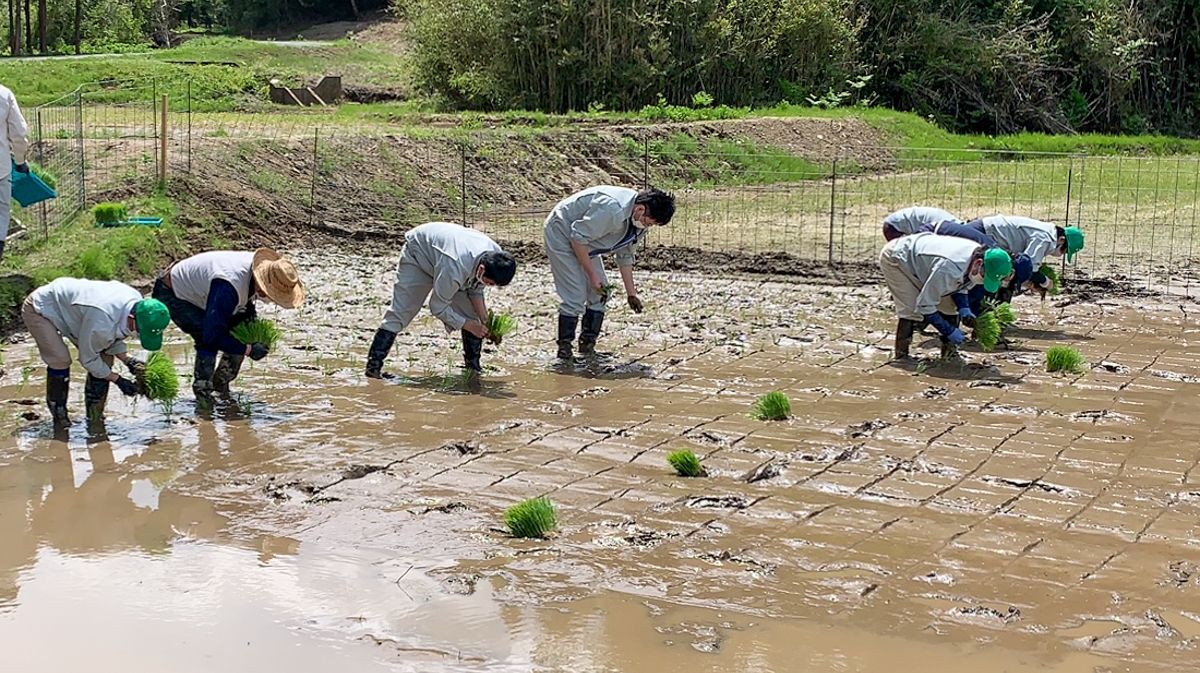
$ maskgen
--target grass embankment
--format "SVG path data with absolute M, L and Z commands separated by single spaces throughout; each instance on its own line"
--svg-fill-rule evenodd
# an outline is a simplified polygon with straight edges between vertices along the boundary
M 63 276 L 104 280 L 132 281 L 151 277 L 167 259 L 184 254 L 188 248 L 184 230 L 174 222 L 176 211 L 174 203 L 166 196 L 153 196 L 129 201 L 130 211 L 137 214 L 164 217 L 162 227 L 135 226 L 110 228 L 97 227 L 90 212 L 83 213 L 70 223 L 52 230 L 47 240 L 24 241 L 0 263 L 0 329 L 8 329 L 19 316 L 20 305 L 30 290 Z M 195 237 L 195 232 L 189 231 L 188 236 Z
M 277 78 L 289 86 L 313 81 L 325 74 L 341 74 L 344 83 L 404 88 L 408 80 L 403 64 L 391 53 L 345 40 L 314 46 L 284 46 L 237 38 L 217 37 L 192 40 L 177 48 L 134 54 L 117 54 L 75 59 L 33 59 L 0 61 L 0 81 L 13 90 L 24 107 L 31 107 L 56 100 L 82 86 L 111 81 L 111 86 L 87 86 L 88 103 L 119 103 L 151 100 L 145 89 L 154 87 L 158 94 L 170 94 L 175 109 L 183 109 L 190 81 L 193 110 L 229 110 L 243 108 L 254 102 L 266 104 L 269 79 Z

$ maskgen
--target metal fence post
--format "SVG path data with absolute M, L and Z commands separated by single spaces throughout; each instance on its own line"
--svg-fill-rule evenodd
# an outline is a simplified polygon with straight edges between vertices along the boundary
M 460 183 L 461 205 L 461 224 L 465 227 L 470 226 L 467 219 L 468 203 L 467 176 L 467 145 L 465 141 L 460 145 Z
M 643 165 L 642 188 L 644 190 L 650 188 L 649 161 L 649 132 L 646 132 L 643 137 Z
M 186 145 L 187 151 L 187 158 L 186 171 L 190 176 L 192 169 L 192 82 L 190 77 L 187 82 L 187 141 Z
M 78 161 L 77 168 L 79 188 L 80 189 L 78 205 L 78 210 L 83 210 L 87 201 L 86 178 L 86 163 L 85 146 L 83 130 L 83 119 L 82 90 L 76 91 L 76 133 L 78 153 Z
M 42 121 L 42 107 L 37 107 L 35 111 L 36 135 L 36 142 L 38 161 L 39 165 L 44 168 L 46 165 L 44 153 L 44 141 Z M 40 205 L 40 217 L 42 225 L 43 235 L 43 241 L 48 239 L 49 218 L 47 201 L 42 201 Z
M 317 223 L 317 211 L 316 192 L 317 178 L 319 170 L 319 152 L 318 147 L 320 126 L 314 127 L 314 139 L 312 160 L 312 168 L 310 184 L 310 225 L 315 226 Z
M 1074 171 L 1074 155 L 1069 155 L 1066 203 L 1064 218 L 1064 228 L 1071 226 L 1070 215 L 1071 217 L 1071 200 L 1073 193 Z M 1060 267 L 1059 272 L 1060 278 L 1066 278 L 1066 254 L 1060 258 Z
M 829 218 L 828 251 L 828 263 L 832 266 L 834 259 L 833 255 L 835 230 L 836 195 L 837 187 L 837 169 L 838 159 L 836 154 L 832 162 L 831 171 L 830 199 Z

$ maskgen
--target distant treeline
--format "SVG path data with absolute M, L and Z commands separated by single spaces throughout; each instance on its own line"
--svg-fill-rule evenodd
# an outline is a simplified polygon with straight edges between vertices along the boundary
M 951 129 L 1001 134 L 1020 130 L 1196 133 L 1200 86 L 1200 2 L 1189 0 L 694 0 L 394 0 L 396 12 L 412 23 L 417 84 L 455 106 L 482 109 L 524 108 L 557 112 L 602 108 L 624 110 L 660 103 L 688 105 L 699 91 L 715 105 L 744 106 L 792 102 L 834 106 L 872 103 L 927 114 Z

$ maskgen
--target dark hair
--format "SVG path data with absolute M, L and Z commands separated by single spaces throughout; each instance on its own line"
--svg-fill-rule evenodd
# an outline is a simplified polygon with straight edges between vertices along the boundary
M 1061 226 L 1055 225 L 1056 233 L 1056 248 L 1065 255 L 1068 249 L 1068 244 L 1066 240 L 1065 228 Z M 1058 241 L 1058 239 L 1063 239 L 1061 245 Z
M 516 259 L 510 254 L 502 251 L 498 252 L 493 251 L 482 254 L 480 261 L 484 268 L 484 277 L 495 282 L 499 286 L 507 286 L 515 276 L 517 265 Z
M 647 215 L 660 224 L 665 225 L 669 223 L 675 212 L 675 199 L 673 195 L 655 188 L 650 188 L 640 192 L 635 199 L 634 204 L 646 206 Z

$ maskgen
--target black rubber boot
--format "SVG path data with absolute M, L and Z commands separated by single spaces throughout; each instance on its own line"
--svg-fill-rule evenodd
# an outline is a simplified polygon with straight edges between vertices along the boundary
M 483 339 L 472 334 L 465 330 L 461 330 L 464 359 L 464 364 L 467 369 L 477 374 L 482 373 L 481 356 L 483 345 Z
M 245 355 L 231 355 L 227 353 L 222 353 L 213 374 L 212 383 L 213 392 L 226 396 L 230 395 L 230 383 L 238 377 Z
M 0 240 L 0 260 L 2 260 L 4 255 L 5 245 L 6 242 L 4 240 Z
M 386 377 L 382 370 L 385 361 L 398 335 L 394 332 L 381 328 L 376 331 L 369 350 L 365 372 L 365 376 L 369 378 L 381 379 Z
M 569 316 L 560 314 L 558 317 L 557 336 L 557 357 L 561 360 L 571 360 L 573 356 L 573 344 L 579 319 L 577 316 Z
M 894 359 L 906 359 L 910 358 L 910 350 L 914 335 L 921 323 L 917 321 L 901 318 L 897 322 L 894 352 Z
M 59 376 L 47 373 L 46 396 L 47 405 L 55 427 L 65 427 L 70 424 L 67 403 L 69 388 L 69 376 Z
M 589 309 L 586 310 L 582 319 L 579 342 L 579 351 L 581 355 L 588 356 L 596 355 L 595 346 L 601 331 L 605 313 Z
M 110 384 L 107 379 L 97 378 L 89 374 L 86 379 L 84 394 L 86 418 L 90 429 L 99 429 L 103 427 L 105 410 Z
M 215 353 L 207 352 L 202 353 L 197 351 L 194 366 L 192 388 L 198 404 L 210 406 L 214 403 L 213 394 L 214 387 L 213 382 L 217 357 Z
M 947 337 L 939 335 L 941 346 L 941 358 L 954 358 L 959 356 L 958 346 L 949 341 Z M 960 323 L 960 319 L 958 315 L 951 315 L 942 313 L 942 316 L 950 325 L 957 328 Z

